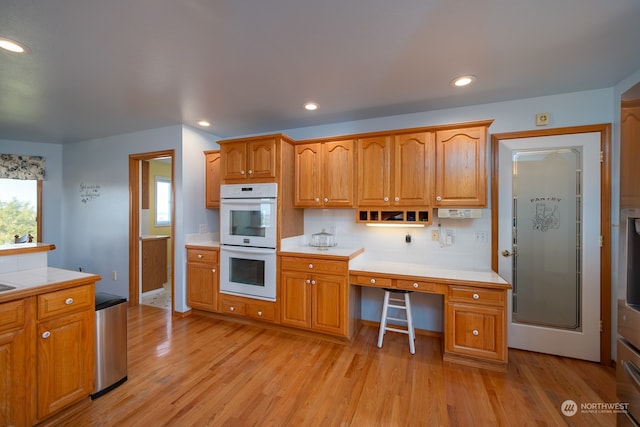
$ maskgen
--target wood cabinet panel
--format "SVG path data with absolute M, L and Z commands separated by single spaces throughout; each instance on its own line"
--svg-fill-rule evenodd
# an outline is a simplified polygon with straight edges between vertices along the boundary
M 620 171 L 620 208 L 637 208 L 640 204 L 640 169 L 637 164 L 640 157 L 640 100 L 622 102 L 621 117 Z
M 220 295 L 220 311 L 224 313 L 245 316 L 247 312 L 246 302 L 239 301 L 233 297 L 225 295 Z
M 506 296 L 504 291 L 470 287 L 465 287 L 449 286 L 449 300 L 466 303 L 477 303 L 481 304 L 503 306 L 505 303 Z
M 95 305 L 93 285 L 86 285 L 73 288 L 65 289 L 37 296 L 38 314 L 38 318 L 41 320 L 73 312 L 84 309 L 91 308 Z
M 387 135 L 365 137 L 357 139 L 357 191 L 358 193 L 357 202 L 359 206 L 388 206 L 390 202 L 391 192 L 391 137 Z
M 240 141 L 228 142 L 222 143 L 220 152 L 221 158 L 222 176 L 225 181 L 239 181 L 256 179 L 261 181 L 275 179 L 276 175 L 276 162 L 277 158 L 275 138 L 269 137 L 270 138 L 255 139 Z
M 295 150 L 296 153 L 294 166 L 295 170 L 295 205 L 299 207 L 322 207 L 322 143 L 310 143 L 304 144 L 296 145 Z
M 142 262 L 141 266 L 142 274 L 142 293 L 162 288 L 164 283 L 168 281 L 167 263 L 168 259 L 167 244 L 168 238 L 152 238 L 142 238 Z
M 347 336 L 348 312 L 347 307 L 348 285 L 345 276 L 318 275 L 314 275 L 312 279 L 312 294 L 311 298 L 312 304 L 312 321 L 311 328 L 316 331 L 334 334 L 335 335 Z
M 293 270 L 306 272 L 336 274 L 344 275 L 348 274 L 348 263 L 340 261 L 336 261 L 325 259 L 316 258 L 294 257 L 287 256 L 281 258 L 281 270 Z
M 311 293 L 310 284 L 306 282 L 310 280 L 307 273 L 296 271 L 285 271 L 284 266 L 281 275 L 281 292 L 280 296 L 281 310 L 281 324 L 286 325 L 309 329 L 311 326 Z
M 432 161 L 433 132 L 420 132 L 418 133 L 399 134 L 393 136 L 394 146 L 394 156 L 393 205 L 398 206 L 425 206 L 431 204 L 431 177 L 434 173 Z
M 359 285 L 371 287 L 392 288 L 393 286 L 392 279 L 384 277 L 380 277 L 373 275 L 352 275 L 350 279 L 352 283 Z
M 469 128 L 446 130 L 436 132 L 436 174 L 434 207 L 486 207 L 487 179 L 486 126 Z
M 37 419 L 42 419 L 82 398 L 87 396 L 93 391 L 94 365 L 94 310 L 88 310 L 41 321 L 37 327 L 37 366 L 36 371 L 37 385 Z
M 447 324 L 445 350 L 454 353 L 498 361 L 506 363 L 506 341 L 504 325 L 505 317 L 505 311 L 500 308 L 486 306 L 449 303 L 447 307 Z
M 247 161 L 247 149 L 246 142 L 239 142 L 227 143 L 221 146 L 221 156 L 222 176 L 224 180 L 242 180 L 246 179 Z
M 221 179 L 220 154 L 219 150 L 205 151 L 205 208 L 220 208 L 220 189 Z
M 218 267 L 219 251 L 216 249 L 207 250 L 191 248 L 187 250 L 187 303 L 190 307 L 210 311 L 218 311 L 219 274 Z

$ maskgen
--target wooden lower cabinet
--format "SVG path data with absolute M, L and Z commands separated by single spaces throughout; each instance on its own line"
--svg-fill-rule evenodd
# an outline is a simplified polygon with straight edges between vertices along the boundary
M 281 312 L 281 324 L 334 335 L 342 337 L 349 337 L 352 331 L 349 313 L 350 309 L 349 298 L 348 267 L 348 261 L 331 261 L 314 258 L 282 257 L 281 262 L 281 286 L 280 290 Z
M 493 290 L 459 286 L 450 286 L 447 294 L 445 327 L 445 359 L 460 356 L 469 359 L 470 365 L 474 359 L 483 362 L 502 364 L 507 364 L 506 311 L 506 290 Z
M 30 317 L 30 310 L 32 306 L 32 299 L 24 299 L 0 304 L 0 370 L 1 374 L 0 385 L 0 426 L 20 426 L 27 425 L 31 417 L 28 410 L 30 406 L 28 396 L 26 384 L 31 383 L 31 368 L 29 361 L 31 335 L 30 328 L 26 318 Z
M 274 302 L 257 300 L 250 298 L 245 298 L 232 295 L 220 294 L 219 311 L 223 313 L 236 315 L 268 322 L 277 323 L 277 304 Z
M 94 387 L 95 355 L 94 351 L 95 341 L 94 285 L 85 285 L 44 294 L 37 297 L 38 311 L 38 321 L 36 329 L 36 366 L 37 406 L 36 417 L 38 421 L 91 394 Z
M 193 308 L 210 311 L 218 311 L 218 306 L 219 272 L 218 273 L 219 251 L 217 248 L 213 249 L 188 248 L 187 251 L 187 304 Z

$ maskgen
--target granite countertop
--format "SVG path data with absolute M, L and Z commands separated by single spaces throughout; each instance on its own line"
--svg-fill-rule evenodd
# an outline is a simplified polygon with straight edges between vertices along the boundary
M 374 260 L 361 256 L 351 260 L 349 264 L 350 273 L 354 274 L 363 273 L 365 274 L 370 273 L 387 274 L 397 276 L 419 277 L 427 279 L 457 282 L 463 282 L 484 283 L 492 285 L 496 285 L 507 288 L 512 288 L 504 279 L 495 272 L 489 269 L 470 269 L 449 267 L 445 267 L 423 264 Z
M 0 284 L 8 285 L 16 288 L 0 292 L 0 302 L 2 302 L 25 297 L 48 291 L 60 289 L 78 284 L 95 282 L 102 279 L 99 275 L 88 273 L 51 267 L 45 267 L 0 274 Z

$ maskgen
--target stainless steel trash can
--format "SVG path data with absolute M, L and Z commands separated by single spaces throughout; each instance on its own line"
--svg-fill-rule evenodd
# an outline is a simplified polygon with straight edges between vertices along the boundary
M 126 299 L 122 297 L 105 293 L 96 293 L 95 300 L 96 339 L 95 344 L 95 389 L 90 398 L 94 399 L 104 394 L 125 382 L 127 378 L 127 308 Z

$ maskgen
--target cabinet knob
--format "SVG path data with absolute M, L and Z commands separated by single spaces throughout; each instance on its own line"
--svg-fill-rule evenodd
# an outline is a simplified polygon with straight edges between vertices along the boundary
M 316 284 L 316 281 L 315 280 L 311 280 L 311 284 L 314 285 Z
M 65 300 L 65 304 L 68 305 L 74 304 L 72 303 L 74 302 L 73 298 L 68 298 Z
M 259 311 L 257 312 L 258 316 L 262 316 L 262 311 Z
M 203 257 L 202 254 L 198 254 L 197 257 L 200 259 Z
M 304 282 L 307 284 L 310 284 L 311 283 L 310 279 L 308 279 Z
M 326 203 L 330 200 L 329 199 L 325 197 L 324 200 L 325 204 Z
M 478 336 L 479 335 L 479 331 L 476 329 L 475 328 L 472 332 L 474 336 Z
M 396 196 L 394 199 L 395 203 L 396 202 L 400 201 L 400 198 Z
M 417 288 L 416 289 L 419 287 L 419 284 L 417 283 L 413 283 L 413 288 Z
M 234 311 L 235 309 L 234 305 L 233 307 L 232 305 L 229 309 L 230 311 Z
M 252 170 L 248 170 L 248 174 L 251 175 L 253 174 L 253 171 Z
M 383 199 L 386 203 L 387 201 L 388 203 L 389 199 L 388 197 L 384 197 Z
M 319 198 L 315 198 L 315 202 L 319 202 L 321 200 Z
M 49 338 L 51 334 L 50 331 L 46 331 L 42 333 L 42 338 L 45 339 Z
M 309 269 L 313 269 L 314 266 L 312 266 L 314 265 L 310 263 L 308 267 Z
M 376 282 L 377 281 L 373 278 L 369 280 L 371 281 L 370 282 L 371 284 L 375 284 Z
M 442 197 L 441 196 L 437 196 L 436 198 L 436 202 L 437 200 L 438 202 L 442 200 Z
M 240 174 L 243 175 L 245 174 L 245 171 L 244 170 L 240 170 Z
M 474 293 L 472 296 L 474 300 L 478 300 L 480 298 L 479 295 L 480 294 Z
M 215 267 L 214 269 L 211 270 L 214 274 L 216 271 Z

